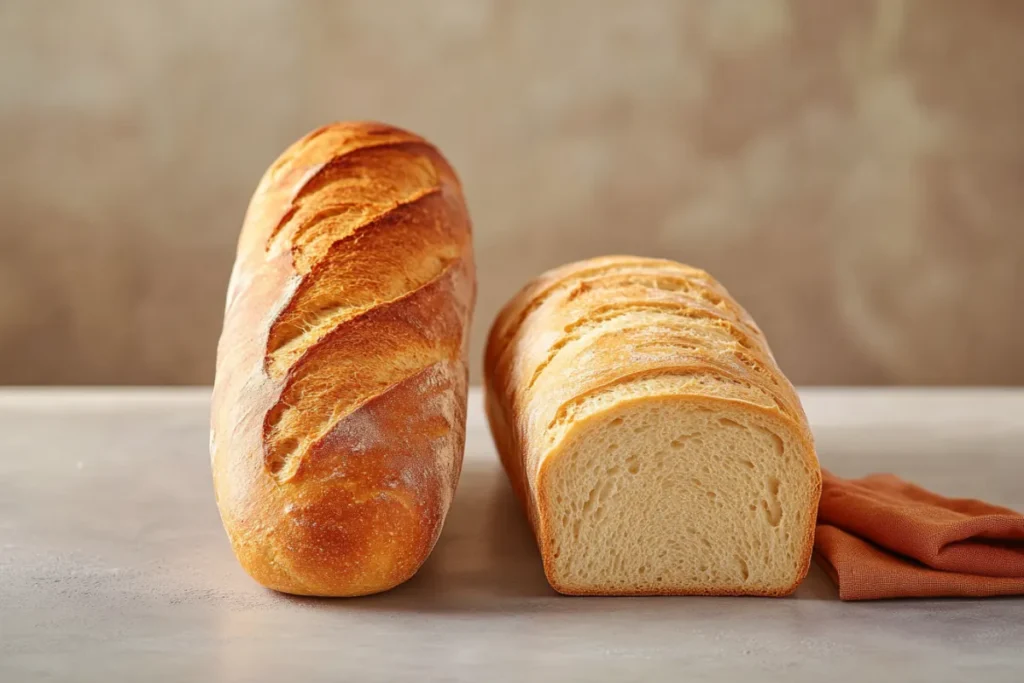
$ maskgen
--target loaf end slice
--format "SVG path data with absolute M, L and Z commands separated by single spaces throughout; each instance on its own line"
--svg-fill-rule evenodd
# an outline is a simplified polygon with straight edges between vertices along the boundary
M 702 395 L 641 395 L 628 398 L 628 389 L 622 389 L 622 400 L 606 399 L 594 402 L 598 408 L 575 421 L 570 430 L 541 461 L 536 486 L 536 524 L 547 578 L 556 591 L 574 595 L 744 595 L 781 596 L 793 592 L 806 574 L 811 556 L 815 515 L 820 489 L 820 475 L 809 434 L 779 411 L 745 402 Z

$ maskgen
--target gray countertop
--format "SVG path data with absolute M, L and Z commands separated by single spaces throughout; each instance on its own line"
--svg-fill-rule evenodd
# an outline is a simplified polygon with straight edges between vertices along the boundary
M 531 535 L 498 465 L 476 391 L 471 395 L 466 460 L 455 502 L 435 552 L 415 578 L 387 594 L 350 600 L 297 599 L 263 590 L 238 568 L 219 523 L 208 470 L 207 389 L 10 390 L 0 390 L 0 681 L 55 680 L 112 681 L 358 680 L 581 681 L 735 680 L 844 681 L 1024 680 L 1024 599 L 838 602 L 835 589 L 817 567 L 792 598 L 566 598 L 551 592 L 545 581 Z M 802 392 L 824 465 L 842 476 L 889 470 L 947 495 L 978 497 L 1024 511 L 1024 390 L 865 390 L 817 389 Z

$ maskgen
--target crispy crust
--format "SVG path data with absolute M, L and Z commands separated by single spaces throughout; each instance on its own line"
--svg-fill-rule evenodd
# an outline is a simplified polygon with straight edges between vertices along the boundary
M 269 168 L 255 192 L 244 222 L 229 289 L 218 356 L 211 422 L 211 458 L 218 508 L 239 562 L 259 582 L 278 591 L 307 595 L 361 595 L 388 589 L 411 577 L 428 555 L 439 534 L 455 488 L 463 454 L 467 389 L 468 324 L 476 293 L 470 225 L 458 179 L 438 151 L 414 134 L 374 122 L 326 125 L 294 144 Z
M 795 391 L 777 366 L 761 330 L 720 284 L 705 272 L 669 261 L 622 256 L 611 256 L 570 264 L 549 272 L 532 281 L 505 306 L 492 327 L 485 355 L 485 385 L 487 414 L 502 463 L 534 529 L 548 578 L 554 589 L 567 595 L 678 595 L 683 591 L 666 587 L 633 591 L 584 589 L 560 583 L 554 573 L 552 535 L 545 530 L 547 503 L 541 481 L 565 445 L 587 422 L 628 402 L 624 400 L 577 417 L 572 407 L 642 377 L 665 375 L 706 375 L 716 382 L 716 395 L 696 392 L 678 395 L 678 400 L 739 406 L 786 425 L 803 443 L 808 468 L 817 475 L 809 520 L 803 534 L 801 572 L 795 584 L 777 589 L 722 591 L 694 594 L 779 596 L 791 593 L 807 573 L 813 549 L 814 514 L 820 492 L 820 473 L 810 429 Z M 661 308 L 649 306 L 655 301 L 672 315 L 688 320 L 694 311 L 702 321 L 691 323 L 700 335 L 686 334 L 689 321 L 676 329 L 664 326 L 654 331 L 620 325 L 600 311 L 617 308 L 654 320 Z M 592 336 L 584 338 L 574 334 L 582 325 Z M 725 341 L 706 341 L 705 332 Z

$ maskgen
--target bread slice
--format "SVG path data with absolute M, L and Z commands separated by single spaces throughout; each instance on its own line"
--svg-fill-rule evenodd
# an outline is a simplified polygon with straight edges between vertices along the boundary
M 759 328 L 709 274 L 668 261 L 612 256 L 563 267 L 528 285 L 502 312 L 492 331 L 486 358 L 487 410 L 502 460 L 534 526 L 549 583 L 561 593 L 585 595 L 782 595 L 792 592 L 807 573 L 821 478 L 807 423 L 794 390 L 777 367 Z

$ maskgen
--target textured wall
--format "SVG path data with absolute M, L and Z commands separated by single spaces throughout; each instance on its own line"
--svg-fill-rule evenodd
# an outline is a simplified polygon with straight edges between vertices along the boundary
M 477 358 L 496 308 L 531 275 L 565 261 L 612 251 L 660 255 L 701 265 L 716 274 L 760 321 L 790 377 L 801 383 L 1024 383 L 1020 317 L 1024 301 L 1024 2 L 939 0 L 579 1 L 480 0 L 327 2 L 257 1 L 5 1 L 0 14 L 0 383 L 209 383 L 234 242 L 249 194 L 266 165 L 293 139 L 327 120 L 371 117 L 406 126 L 436 141 L 463 176 L 474 220 L 481 281 L 474 345 Z

